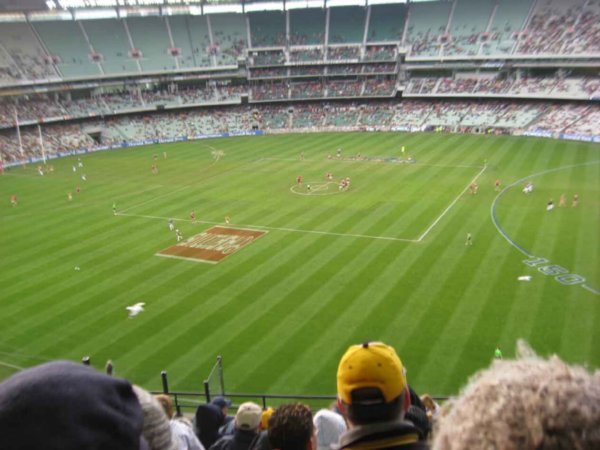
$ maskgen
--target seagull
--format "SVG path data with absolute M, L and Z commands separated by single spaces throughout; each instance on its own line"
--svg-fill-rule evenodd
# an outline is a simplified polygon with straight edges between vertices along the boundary
M 531 281 L 531 277 L 532 278 L 530 275 L 527 275 L 523 276 L 519 276 L 518 279 L 520 281 Z
M 126 308 L 129 312 L 129 318 L 132 318 L 136 316 L 141 312 L 144 311 L 144 307 L 145 303 L 141 302 L 131 306 L 127 306 Z

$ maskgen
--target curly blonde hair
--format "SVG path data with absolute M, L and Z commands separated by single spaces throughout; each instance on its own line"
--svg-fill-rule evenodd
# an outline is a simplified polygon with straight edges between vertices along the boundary
M 435 428 L 433 450 L 577 450 L 600 449 L 600 371 L 592 374 L 582 367 L 568 365 L 556 356 L 546 360 L 537 357 L 525 343 L 520 341 L 518 345 L 518 360 L 495 360 L 491 367 L 474 375 L 458 397 L 451 400 L 445 404 Z

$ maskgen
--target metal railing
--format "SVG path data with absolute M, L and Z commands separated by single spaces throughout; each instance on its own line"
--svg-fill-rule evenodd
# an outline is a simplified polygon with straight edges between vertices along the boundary
M 292 401 L 299 401 L 307 404 L 314 410 L 322 408 L 327 408 L 332 402 L 336 400 L 336 395 L 310 395 L 300 394 L 296 395 L 284 394 L 246 393 L 225 392 L 224 375 L 222 361 L 222 357 L 218 356 L 215 364 L 211 370 L 208 377 L 203 381 L 204 392 L 169 391 L 168 376 L 166 371 L 161 371 L 162 391 L 152 391 L 153 394 L 165 394 L 171 396 L 178 416 L 182 415 L 186 412 L 191 413 L 196 410 L 197 406 L 203 403 L 209 403 L 214 395 L 224 396 L 232 400 L 233 406 L 248 401 L 253 401 L 261 406 L 265 409 L 270 406 L 275 406 Z M 219 378 L 220 389 L 217 393 L 211 392 L 210 381 L 216 372 Z M 436 396 L 432 398 L 437 401 L 443 401 L 448 398 Z

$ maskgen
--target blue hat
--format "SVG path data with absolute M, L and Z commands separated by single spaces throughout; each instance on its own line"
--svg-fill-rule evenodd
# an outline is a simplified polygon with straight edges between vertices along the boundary
M 230 400 L 225 397 L 221 396 L 217 396 L 210 402 L 213 404 L 219 407 L 220 408 L 230 407 L 232 403 Z

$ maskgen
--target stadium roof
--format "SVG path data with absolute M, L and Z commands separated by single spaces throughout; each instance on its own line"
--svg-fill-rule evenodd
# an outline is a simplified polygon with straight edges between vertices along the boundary
M 269 4 L 279 4 L 283 6 L 284 2 L 290 5 L 297 4 L 296 8 L 303 4 L 303 7 L 319 7 L 326 6 L 359 5 L 393 3 L 421 2 L 433 0 L 0 0 L 0 12 L 36 11 L 76 8 L 74 9 L 96 8 L 162 6 L 209 5 L 243 4 L 247 6 L 251 4 L 254 6 L 253 10 L 283 9 L 283 7 L 273 9 Z M 261 9 L 260 5 L 266 5 Z
M 47 9 L 47 7 L 44 0 L 0 0 L 0 11 L 30 11 L 34 10 Z

